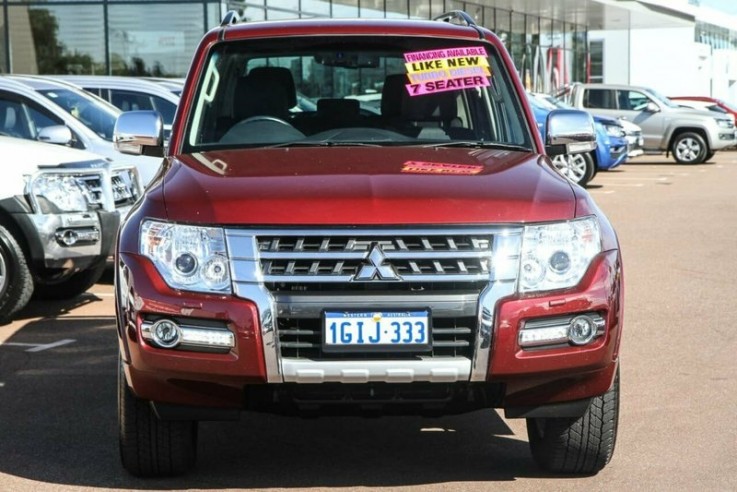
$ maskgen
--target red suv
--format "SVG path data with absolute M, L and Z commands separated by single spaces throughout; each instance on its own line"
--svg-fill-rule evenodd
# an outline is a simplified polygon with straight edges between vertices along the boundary
M 116 300 L 120 354 L 119 403 L 120 447 L 124 467 L 136 476 L 178 475 L 194 465 L 198 420 L 236 419 L 243 410 L 299 415 L 438 415 L 499 407 L 508 418 L 527 418 L 531 454 L 547 471 L 593 474 L 608 464 L 614 449 L 619 409 L 618 356 L 622 324 L 622 263 L 615 231 L 586 191 L 557 173 L 548 155 L 592 151 L 595 139 L 592 117 L 577 110 L 554 110 L 548 117 L 544 144 L 509 56 L 497 37 L 460 11 L 434 21 L 382 20 L 307 20 L 236 23 L 229 17 L 200 41 L 187 79 L 168 147 L 164 150 L 160 117 L 154 112 L 127 112 L 117 120 L 115 141 L 125 152 L 164 155 L 164 166 L 121 229 L 116 260 Z

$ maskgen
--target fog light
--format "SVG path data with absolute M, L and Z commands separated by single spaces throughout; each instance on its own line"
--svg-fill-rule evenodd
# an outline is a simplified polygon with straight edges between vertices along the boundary
M 172 321 L 163 319 L 154 323 L 150 330 L 152 339 L 157 346 L 164 348 L 172 348 L 179 344 L 181 339 L 181 331 L 178 325 Z
M 519 333 L 519 345 L 522 347 L 531 347 L 560 344 L 568 342 L 568 326 L 565 325 L 549 326 L 522 329 Z
M 584 345 L 590 343 L 597 333 L 597 328 L 593 318 L 583 315 L 581 316 L 577 316 L 572 319 L 568 331 L 568 337 L 571 343 L 575 345 Z
M 199 329 L 191 327 L 184 327 L 182 330 L 182 345 L 204 348 L 229 349 L 235 346 L 235 338 L 232 332 L 228 330 L 214 329 Z
M 78 242 L 79 236 L 77 232 L 73 230 L 66 230 L 62 232 L 57 232 L 57 239 L 65 245 L 68 246 L 72 246 Z

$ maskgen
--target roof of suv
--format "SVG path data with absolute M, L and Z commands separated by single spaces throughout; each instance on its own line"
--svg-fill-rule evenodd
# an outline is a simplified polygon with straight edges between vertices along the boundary
M 388 35 L 392 34 L 436 36 L 446 38 L 461 38 L 480 39 L 479 31 L 474 27 L 446 22 L 423 20 L 366 19 L 307 19 L 254 22 L 231 24 L 223 26 L 217 29 L 223 29 L 223 35 L 225 39 L 237 39 L 254 36 L 277 36 L 285 34 L 296 35 Z

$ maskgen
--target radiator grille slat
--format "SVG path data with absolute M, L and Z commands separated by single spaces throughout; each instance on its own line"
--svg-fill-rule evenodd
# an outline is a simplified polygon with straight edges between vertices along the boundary
M 228 231 L 233 261 L 256 266 L 259 280 L 276 301 L 276 332 L 281 357 L 306 361 L 341 360 L 409 360 L 433 358 L 473 359 L 478 329 L 478 298 L 489 285 L 492 272 L 491 260 L 496 228 L 460 227 L 389 228 L 263 229 L 242 232 L 235 229 Z M 380 311 L 427 309 L 431 314 L 431 349 L 416 352 L 378 351 L 322 352 L 323 324 L 321 312 L 329 309 Z M 253 282 L 253 275 L 246 277 L 235 276 L 234 281 Z M 248 273 L 251 269 L 243 267 L 242 271 Z

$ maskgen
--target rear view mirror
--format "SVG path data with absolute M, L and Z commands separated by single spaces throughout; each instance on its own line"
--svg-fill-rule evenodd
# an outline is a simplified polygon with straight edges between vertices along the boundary
M 163 157 L 164 149 L 164 125 L 160 114 L 156 111 L 131 111 L 121 114 L 117 119 L 114 130 L 113 141 L 117 151 L 127 154 Z
M 64 125 L 52 125 L 40 129 L 37 136 L 37 140 L 43 142 L 61 145 L 69 145 L 73 139 L 72 131 Z
M 660 109 L 657 104 L 653 103 L 655 102 L 649 101 L 645 107 L 645 111 L 651 113 L 656 113 L 660 111 Z
M 550 156 L 589 152 L 596 149 L 596 134 L 592 116 L 585 111 L 565 109 L 558 109 L 550 112 L 547 117 L 545 141 L 546 153 Z

